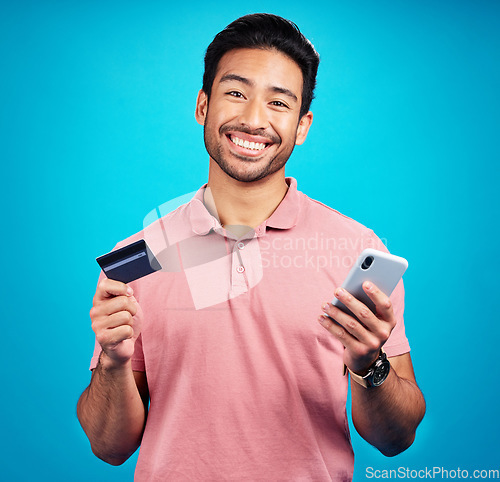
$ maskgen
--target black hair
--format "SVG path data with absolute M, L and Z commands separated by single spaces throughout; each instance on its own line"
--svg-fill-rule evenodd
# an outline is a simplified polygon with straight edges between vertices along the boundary
M 279 16 L 263 13 L 257 13 L 244 16 L 237 19 L 216 35 L 214 39 L 208 47 L 205 56 L 205 69 L 202 88 L 209 100 L 213 82 L 215 78 L 219 62 L 223 55 L 233 49 L 248 48 L 275 49 L 285 54 L 293 60 L 301 69 L 303 78 L 302 101 L 300 112 L 300 118 L 308 112 L 313 98 L 319 61 L 319 56 L 313 46 L 300 31 L 296 24 Z

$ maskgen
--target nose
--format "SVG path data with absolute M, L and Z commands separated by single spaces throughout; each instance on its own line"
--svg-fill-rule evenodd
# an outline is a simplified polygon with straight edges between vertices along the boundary
M 264 129 L 269 126 L 269 122 L 267 117 L 267 113 L 265 105 L 257 99 L 252 99 L 244 103 L 244 108 L 240 115 L 240 122 L 251 130 Z

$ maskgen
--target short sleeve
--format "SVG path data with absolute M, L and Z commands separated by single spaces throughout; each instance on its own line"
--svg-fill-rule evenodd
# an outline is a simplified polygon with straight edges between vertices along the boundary
M 410 345 L 405 333 L 404 318 L 403 316 L 404 312 L 404 285 L 402 279 L 398 284 L 390 297 L 393 307 L 395 316 L 397 323 L 390 336 L 384 346 L 384 349 L 388 357 L 391 357 L 401 355 L 410 352 Z

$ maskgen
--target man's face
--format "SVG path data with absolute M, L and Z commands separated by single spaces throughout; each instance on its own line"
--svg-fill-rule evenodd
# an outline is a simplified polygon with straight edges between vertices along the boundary
M 299 66 L 287 56 L 275 50 L 249 49 L 238 49 L 227 52 L 220 60 L 216 76 L 213 82 L 209 104 L 204 92 L 200 91 L 197 103 L 196 117 L 199 123 L 204 125 L 204 138 L 206 148 L 210 156 L 228 176 L 239 181 L 248 182 L 260 180 L 282 169 L 293 151 L 295 144 L 300 144 L 304 141 L 312 119 L 312 112 L 299 119 L 301 103 L 303 79 Z

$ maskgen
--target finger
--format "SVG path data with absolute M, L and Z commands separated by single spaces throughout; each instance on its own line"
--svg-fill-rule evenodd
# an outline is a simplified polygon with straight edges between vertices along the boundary
M 106 319 L 115 313 L 124 312 L 134 317 L 138 310 L 138 303 L 132 300 L 128 297 L 121 296 L 118 297 L 99 302 L 92 307 L 89 314 L 93 325 L 99 326 L 103 323 L 106 323 Z
M 368 281 L 363 284 L 363 289 L 365 292 L 374 303 L 376 307 L 376 311 L 378 316 L 385 321 L 395 325 L 394 313 L 393 310 L 392 303 L 389 297 L 379 289 L 376 285 Z
M 104 278 L 99 282 L 94 299 L 96 301 L 101 301 L 112 297 L 119 296 L 133 296 L 133 289 L 126 284 L 115 280 L 112 280 L 108 278 Z
M 358 348 L 362 344 L 343 327 L 337 322 L 328 316 L 326 315 L 320 315 L 318 319 L 319 323 L 336 338 L 343 344 L 345 348 L 350 349 L 354 349 Z
M 96 316 L 92 317 L 92 329 L 97 337 L 101 332 L 121 326 L 127 325 L 132 326 L 134 325 L 134 320 L 131 314 L 127 311 L 121 311 L 110 315 Z
M 378 317 L 364 304 L 358 300 L 345 290 L 341 288 L 336 290 L 335 295 L 356 317 L 359 322 L 381 342 L 385 343 L 389 337 L 391 332 L 395 325 L 392 321 L 392 318 L 386 319 L 382 317 Z
M 325 303 L 322 308 L 325 314 L 331 318 L 336 323 L 344 329 L 357 340 L 368 346 L 373 346 L 378 344 L 378 339 L 361 323 L 355 318 L 345 313 L 337 307 L 329 303 Z
M 110 315 L 117 312 L 122 311 L 128 311 L 133 317 L 137 312 L 138 306 L 137 302 L 126 296 L 119 296 L 117 297 L 111 298 L 101 302 L 97 306 L 100 314 L 105 315 Z
M 336 298 L 340 300 L 355 316 L 359 321 L 369 329 L 375 326 L 379 321 L 373 312 L 364 304 L 357 299 L 343 288 L 338 288 L 335 292 Z
M 357 373 L 363 372 L 367 367 L 371 366 L 378 355 L 380 351 L 380 344 L 374 337 L 370 344 L 362 343 L 336 322 L 326 315 L 319 316 L 320 323 L 336 338 L 345 346 L 344 361 L 347 367 Z
M 98 336 L 96 336 L 98 342 L 104 350 L 115 347 L 115 346 L 124 341 L 133 338 L 134 333 L 133 328 L 129 325 L 123 325 L 110 329 L 101 331 Z
M 105 322 L 107 329 L 113 329 L 117 327 L 122 326 L 128 325 L 133 327 L 134 323 L 133 316 L 127 311 L 121 311 L 106 317 L 106 322 Z

